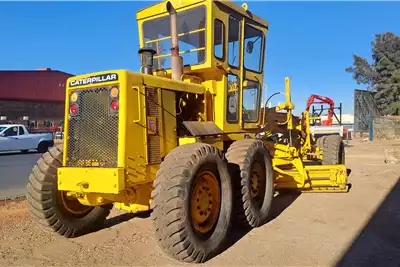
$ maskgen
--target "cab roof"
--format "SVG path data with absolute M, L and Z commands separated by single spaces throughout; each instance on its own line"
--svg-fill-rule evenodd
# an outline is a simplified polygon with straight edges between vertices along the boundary
M 200 3 L 204 2 L 205 3 L 209 3 L 214 2 L 223 5 L 228 8 L 233 10 L 238 13 L 258 23 L 267 28 L 269 24 L 266 20 L 254 14 L 250 10 L 252 5 L 249 5 L 249 9 L 247 11 L 241 6 L 235 3 L 231 0 L 164 0 L 140 10 L 136 13 L 137 20 L 141 20 L 153 17 L 154 16 L 162 14 L 167 14 L 166 5 L 170 1 L 178 12 L 180 8 L 186 7 Z

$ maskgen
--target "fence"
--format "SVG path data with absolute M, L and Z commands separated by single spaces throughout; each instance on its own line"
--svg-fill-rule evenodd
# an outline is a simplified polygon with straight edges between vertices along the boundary
M 375 117 L 373 120 L 373 129 L 372 133 L 373 137 L 372 139 L 375 140 L 383 140 L 381 139 L 389 140 L 400 139 L 400 116 L 378 116 L 380 117 Z
M 375 102 L 374 97 L 374 92 L 363 90 L 356 89 L 354 92 L 354 133 L 360 133 L 367 132 L 371 133 L 370 130 L 370 126 L 372 122 L 372 118 L 376 117 L 380 117 L 380 112 Z

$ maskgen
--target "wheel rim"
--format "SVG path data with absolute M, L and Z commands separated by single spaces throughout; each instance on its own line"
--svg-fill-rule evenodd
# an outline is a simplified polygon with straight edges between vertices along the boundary
M 256 198 L 259 194 L 261 179 L 260 164 L 257 162 L 256 162 L 253 167 L 252 172 L 251 183 L 251 196 L 252 198 Z
M 66 211 L 76 217 L 80 217 L 84 216 L 90 212 L 93 208 L 94 207 L 82 205 L 77 199 L 70 197 L 67 196 L 67 192 L 63 191 L 59 191 L 60 200 L 63 207 Z
M 255 201 L 256 205 L 259 206 L 261 205 L 264 198 L 266 180 L 265 173 L 263 166 L 260 162 L 256 161 L 252 166 L 250 182 L 250 194 L 251 198 Z
M 196 176 L 192 193 L 191 202 L 191 214 L 193 225 L 198 232 L 203 233 L 207 233 L 213 228 L 217 221 L 220 209 L 221 201 L 220 190 L 220 186 L 215 174 L 209 171 L 203 171 Z

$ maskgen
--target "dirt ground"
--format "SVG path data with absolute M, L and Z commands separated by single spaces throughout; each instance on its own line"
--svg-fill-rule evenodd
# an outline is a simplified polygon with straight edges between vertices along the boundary
M 277 196 L 274 202 L 270 223 L 246 233 L 236 229 L 232 232 L 230 246 L 221 254 L 202 265 L 209 266 L 388 266 L 400 266 L 400 187 L 399 182 L 400 164 L 384 164 L 384 149 L 400 145 L 400 143 L 382 142 L 372 144 L 353 139 L 346 148 L 346 165 L 351 171 L 349 179 L 353 186 L 349 193 L 313 193 L 297 195 L 293 194 Z M 0 203 L 0 266 L 170 266 L 185 265 L 169 258 L 161 252 L 156 243 L 152 231 L 150 219 L 145 216 L 134 216 L 117 210 L 113 210 L 103 229 L 94 233 L 73 239 L 67 239 L 53 235 L 42 230 L 29 218 L 25 201 Z

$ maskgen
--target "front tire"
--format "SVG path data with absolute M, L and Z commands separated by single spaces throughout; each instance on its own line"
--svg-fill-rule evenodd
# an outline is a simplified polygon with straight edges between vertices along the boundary
M 29 177 L 29 181 L 27 185 L 27 199 L 29 211 L 32 218 L 47 230 L 69 238 L 81 235 L 97 228 L 101 226 L 110 212 L 112 205 L 99 206 L 93 207 L 81 205 L 78 200 L 68 198 L 65 193 L 57 189 L 57 168 L 62 166 L 62 145 L 52 148 L 41 157 L 33 168 Z
M 232 208 L 232 187 L 226 161 L 221 151 L 211 145 L 196 143 L 183 145 L 176 148 L 168 154 L 162 163 L 156 177 L 151 204 L 153 224 L 158 243 L 164 252 L 179 261 L 201 263 L 206 261 L 221 251 L 229 230 Z
M 232 178 L 236 187 L 235 194 L 235 212 L 234 220 L 239 224 L 244 224 L 251 227 L 259 227 L 267 222 L 270 208 L 274 194 L 274 176 L 271 159 L 267 149 L 261 140 L 245 139 L 243 140 L 235 141 L 228 149 L 226 156 L 228 161 Z

